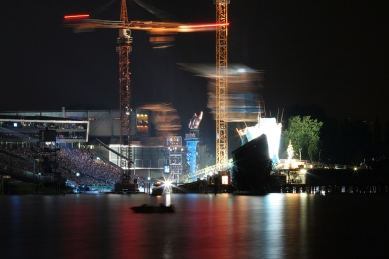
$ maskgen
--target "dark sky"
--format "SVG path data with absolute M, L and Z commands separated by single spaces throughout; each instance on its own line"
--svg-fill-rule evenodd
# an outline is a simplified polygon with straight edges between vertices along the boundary
M 380 115 L 382 122 L 389 118 L 387 106 L 389 94 L 386 88 L 388 81 L 388 41 L 387 4 L 383 1 L 317 1 L 231 0 L 229 7 L 229 62 L 241 63 L 252 68 L 265 71 L 262 93 L 268 110 L 275 110 L 297 104 L 314 104 L 323 107 L 330 116 L 358 118 L 371 120 Z M 63 15 L 86 12 L 96 19 L 119 20 L 120 0 L 16 0 L 0 2 L 1 47 L 0 52 L 0 110 L 6 111 L 23 110 L 57 110 L 63 107 L 70 109 L 115 109 L 119 108 L 118 79 L 118 56 L 116 52 L 117 29 L 102 29 L 87 33 L 73 33 L 71 28 L 63 27 Z M 203 110 L 206 122 L 211 116 L 206 106 L 207 98 L 206 80 L 179 69 L 176 63 L 215 63 L 215 32 L 206 32 L 177 35 L 174 47 L 161 50 L 152 49 L 146 32 L 133 31 L 133 51 L 130 56 L 132 77 L 131 85 L 134 108 L 143 104 L 158 101 L 171 102 L 178 111 L 185 129 L 192 114 Z M 170 14 L 172 20 L 191 23 L 214 22 L 216 15 L 213 0 L 142 0 Z M 128 0 L 129 20 L 159 20 L 132 1 Z M 213 137 L 215 127 L 203 125 Z

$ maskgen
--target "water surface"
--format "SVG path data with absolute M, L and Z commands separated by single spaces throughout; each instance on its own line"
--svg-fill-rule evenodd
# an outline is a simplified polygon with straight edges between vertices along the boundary
M 264 196 L 237 196 L 229 194 L 174 194 L 156 197 L 145 194 L 128 195 L 106 194 L 73 194 L 64 196 L 59 195 L 47 196 L 42 195 L 0 196 L 0 219 L 1 229 L 0 246 L 1 258 L 143 258 L 387 258 L 389 250 L 389 196 L 373 194 L 361 195 L 354 194 L 324 196 L 309 194 L 271 194 Z M 132 212 L 129 208 L 145 203 L 156 204 L 162 203 L 175 205 L 177 211 L 172 214 L 140 214 Z

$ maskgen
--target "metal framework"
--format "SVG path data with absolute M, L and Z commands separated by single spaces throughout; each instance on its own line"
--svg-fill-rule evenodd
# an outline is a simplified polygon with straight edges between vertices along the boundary
M 216 30 L 216 103 L 216 108 L 215 112 L 216 118 L 216 167 L 219 168 L 227 164 L 228 160 L 228 133 L 227 112 L 228 84 L 227 80 L 228 58 L 228 8 L 229 0 L 214 0 L 216 7 L 216 23 L 220 25 Z
M 120 166 L 125 173 L 129 173 L 130 167 L 131 157 L 132 157 L 130 144 L 131 144 L 131 108 L 130 102 L 131 102 L 130 79 L 130 71 L 129 67 L 130 63 L 129 59 L 129 55 L 131 51 L 131 46 L 132 38 L 130 35 L 130 30 L 125 28 L 119 30 L 119 37 L 117 40 L 118 45 L 117 49 L 119 56 L 119 78 L 120 118 Z M 126 0 L 122 0 L 121 5 L 120 21 L 124 24 L 125 27 L 129 26 L 127 11 Z

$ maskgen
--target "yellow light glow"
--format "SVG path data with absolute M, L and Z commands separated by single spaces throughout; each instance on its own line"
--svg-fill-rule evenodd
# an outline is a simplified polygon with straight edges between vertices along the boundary
M 89 18 L 89 14 L 82 14 L 80 15 L 67 15 L 63 17 L 66 19 L 84 19 Z
M 226 175 L 222 176 L 222 183 L 223 185 L 227 185 L 228 183 L 228 177 L 229 176 Z

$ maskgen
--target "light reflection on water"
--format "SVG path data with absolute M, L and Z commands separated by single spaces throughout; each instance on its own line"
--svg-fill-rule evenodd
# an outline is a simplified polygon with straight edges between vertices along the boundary
M 229 194 L 174 194 L 156 197 L 145 194 L 129 195 L 101 194 L 93 195 L 75 194 L 63 196 L 41 196 L 37 195 L 15 196 L 0 196 L 0 208 L 1 240 L 0 244 L 1 258 L 244 258 L 348 258 L 352 255 L 359 257 L 364 255 L 370 258 L 387 253 L 389 244 L 386 234 L 389 229 L 387 208 L 389 197 L 382 195 L 333 195 L 323 196 L 307 194 L 271 194 L 264 196 L 236 196 Z M 145 203 L 158 204 L 173 204 L 176 208 L 176 214 L 143 214 L 133 213 L 129 208 Z

